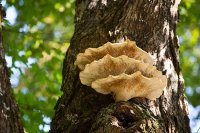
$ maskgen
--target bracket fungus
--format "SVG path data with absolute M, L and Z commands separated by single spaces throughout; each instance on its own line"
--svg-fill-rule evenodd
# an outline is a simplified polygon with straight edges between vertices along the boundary
M 148 63 L 152 65 L 154 64 L 154 62 L 147 52 L 144 51 L 138 47 L 137 47 L 135 42 L 134 41 L 126 40 L 125 42 L 121 43 L 112 43 L 108 42 L 102 46 L 97 48 L 90 48 L 86 49 L 84 53 L 79 53 L 77 56 L 77 58 L 74 64 L 78 66 L 80 70 L 84 70 L 86 64 L 90 64 L 92 62 L 96 60 L 98 60 L 102 58 L 106 55 L 108 54 L 114 57 L 117 57 L 121 55 L 127 55 L 128 57 L 143 61 L 143 62 Z
M 153 60 L 148 53 L 144 51 L 136 46 L 135 42 L 128 40 L 122 43 L 111 43 L 109 42 L 98 48 L 90 48 L 86 49 L 84 53 L 79 53 L 75 62 L 75 65 L 77 65 L 81 71 L 79 75 L 82 84 L 90 86 L 98 92 L 102 94 L 113 94 L 115 101 L 126 101 L 134 97 L 144 97 L 153 100 L 161 96 L 163 90 L 167 85 L 167 79 L 165 75 L 162 75 L 162 72 L 157 70 L 155 66 L 153 66 L 154 61 Z

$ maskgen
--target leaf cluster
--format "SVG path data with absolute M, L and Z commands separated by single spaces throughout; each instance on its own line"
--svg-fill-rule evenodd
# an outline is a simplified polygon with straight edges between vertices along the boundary
M 21 116 L 23 120 L 23 124 L 27 132 L 32 133 L 48 131 L 51 118 L 54 112 L 53 109 L 58 99 L 61 94 L 60 87 L 62 80 L 62 65 L 66 50 L 68 48 L 70 39 L 73 33 L 74 25 L 73 26 L 74 14 L 74 0 L 59 0 L 55 1 L 49 0 L 42 0 L 38 1 L 32 0 L 8 0 L 4 6 L 7 10 L 13 8 L 17 16 L 14 24 L 10 23 L 5 17 L 3 31 L 4 35 L 4 45 L 7 58 L 11 59 L 8 64 L 11 64 L 10 69 L 12 74 L 11 79 L 11 83 L 13 80 L 13 90 L 17 101 L 20 108 Z
M 180 56 L 182 71 L 185 80 L 185 84 L 186 94 L 189 100 L 192 104 L 194 106 L 200 105 L 200 99 L 199 101 L 200 93 L 200 43 L 200 16 L 199 12 L 200 2 L 197 0 L 183 0 L 181 3 L 179 11 L 180 11 L 180 22 L 179 22 L 177 31 L 179 35 L 180 45 Z

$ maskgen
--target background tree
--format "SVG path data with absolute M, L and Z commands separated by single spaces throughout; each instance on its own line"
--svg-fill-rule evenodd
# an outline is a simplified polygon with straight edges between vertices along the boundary
M 2 21 L 2 17 L 5 16 L 5 12 L 0 3 L 0 133 L 9 133 L 13 132 L 18 133 L 23 133 L 24 131 L 20 121 L 18 107 L 14 100 L 11 89 L 11 83 L 10 85 L 9 75 L 10 77 L 8 70 L 6 66 L 5 55 L 4 49 L 2 41 L 2 27 L 1 23 Z
M 57 100 L 61 93 L 59 89 L 62 81 L 61 72 L 62 74 L 62 65 L 65 52 L 69 45 L 69 41 L 73 31 L 73 0 L 65 1 L 67 0 L 58 0 L 53 2 L 52 0 L 44 1 L 40 1 L 30 0 L 26 1 L 22 0 L 8 0 L 1 2 L 7 10 L 7 16 L 4 21 L 3 34 L 4 32 L 4 40 L 6 55 L 8 66 L 12 72 L 11 81 L 14 93 L 17 101 L 19 105 L 24 127 L 25 127 L 27 132 L 33 133 L 38 132 L 47 132 L 49 129 L 50 122 L 54 111 L 53 109 Z
M 176 25 L 178 18 L 177 10 L 178 8 L 179 0 L 172 1 L 150 1 L 132 0 L 126 1 L 122 0 L 108 1 L 82 1 L 76 0 L 75 31 L 65 58 L 63 68 L 63 75 L 62 90 L 64 94 L 62 96 L 58 101 L 54 118 L 51 124 L 52 128 L 50 132 L 129 132 L 157 132 L 161 130 L 166 133 L 173 132 L 179 132 L 186 133 L 190 132 L 186 100 L 183 94 L 184 82 L 180 71 L 178 47 L 179 49 L 178 39 L 176 33 Z M 125 40 L 126 38 L 136 41 L 138 46 L 144 50 L 152 54 L 156 62 L 156 67 L 168 76 L 168 86 L 161 97 L 155 101 L 149 101 L 143 98 L 137 98 L 124 102 L 114 103 L 114 102 L 110 95 L 102 95 L 96 92 L 89 87 L 80 84 L 78 71 L 74 65 L 73 66 L 77 54 L 84 51 L 87 47 L 97 47 L 109 41 L 112 42 L 119 42 Z M 155 121 L 154 115 L 158 116 L 157 121 Z M 134 115 L 129 115 L 132 109 Z M 114 121 L 119 126 L 113 125 Z
M 59 90 L 62 80 L 61 72 L 62 68 L 61 67 L 66 49 L 69 45 L 70 39 L 73 32 L 74 0 L 61 0 L 53 1 L 49 0 L 43 1 L 27 0 L 29 1 L 21 0 L 2 0 L 2 4 L 6 8 L 7 12 L 6 20 L 4 20 L 3 28 L 6 57 L 8 66 L 11 71 L 11 81 L 13 90 L 17 101 L 19 105 L 22 118 L 26 131 L 31 133 L 40 132 L 45 132 L 49 130 L 49 126 L 50 120 L 53 114 L 53 108 L 60 94 L 60 90 Z M 196 110 L 191 114 L 196 114 L 200 110 L 197 105 L 200 105 L 198 98 L 200 94 L 199 91 L 200 78 L 196 73 L 200 73 L 199 64 L 200 60 L 198 52 L 199 48 L 199 21 L 200 15 L 198 11 L 200 4 L 199 0 L 181 0 L 180 13 L 181 14 L 178 25 L 178 31 L 180 43 L 181 57 L 180 55 L 181 62 L 181 66 L 185 81 L 186 81 L 186 94 L 193 106 L 196 106 Z M 200 115 L 196 115 L 197 121 Z M 194 128 L 194 132 L 198 131 Z

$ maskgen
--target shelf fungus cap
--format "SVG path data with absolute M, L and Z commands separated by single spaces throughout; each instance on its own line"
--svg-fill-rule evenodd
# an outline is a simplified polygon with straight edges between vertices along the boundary
M 106 55 L 108 54 L 114 57 L 117 57 L 121 55 L 125 55 L 131 58 L 133 58 L 137 60 L 144 61 L 142 62 L 148 63 L 152 65 L 154 64 L 154 62 L 150 55 L 146 52 L 144 51 L 136 45 L 135 41 L 131 41 L 127 39 L 125 42 L 121 43 L 112 43 L 108 42 L 102 46 L 97 48 L 90 48 L 86 49 L 84 53 L 79 53 L 77 56 L 77 58 L 74 64 L 78 66 L 80 70 L 84 70 L 86 64 L 90 64 L 92 62 L 96 60 L 98 60 L 102 58 Z
M 113 57 L 109 55 L 106 55 L 106 56 L 99 60 L 86 65 L 85 69 L 84 70 L 80 72 L 80 77 L 81 83 L 85 85 L 90 86 L 96 90 L 98 92 L 103 94 L 107 94 L 111 93 L 114 94 L 114 97 L 116 101 L 126 101 L 134 97 L 145 97 L 151 100 L 155 100 L 157 98 L 161 95 L 163 90 L 166 86 L 166 82 L 167 80 L 165 76 L 163 76 L 161 72 L 156 69 L 156 67 L 144 62 L 130 58 L 129 57 L 124 55 L 117 57 Z
M 150 78 L 143 76 L 141 72 L 139 71 L 136 72 L 130 75 L 128 75 L 124 73 L 117 76 L 113 76 L 111 75 L 106 78 L 95 80 L 97 81 L 92 82 L 92 88 L 93 88 L 98 92 L 103 94 L 107 94 L 112 93 L 114 97 L 115 101 L 126 101 L 134 97 L 143 97 L 147 98 L 151 100 L 154 100 L 162 95 L 163 90 L 166 86 L 166 81 L 164 81 L 161 79 L 154 77 L 156 78 Z M 166 78 L 162 78 L 165 80 L 166 80 Z
M 102 94 L 113 94 L 115 101 L 126 101 L 134 97 L 144 97 L 149 99 L 154 100 L 162 95 L 163 90 L 167 85 L 167 79 L 165 75 L 162 75 L 162 72 L 157 70 L 155 66 L 153 66 L 154 62 L 150 55 L 148 53 L 137 47 L 134 41 L 128 40 L 122 43 L 111 43 L 109 42 L 98 48 L 90 48 L 86 49 L 84 53 L 77 54 L 77 58 L 74 64 L 78 66 L 81 71 L 79 75 L 82 84 L 90 86 L 98 92 Z

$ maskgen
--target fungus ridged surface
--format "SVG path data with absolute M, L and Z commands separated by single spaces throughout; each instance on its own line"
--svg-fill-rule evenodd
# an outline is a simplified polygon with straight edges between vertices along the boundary
M 149 99 L 154 100 L 162 95 L 162 91 L 167 85 L 167 79 L 165 75 L 162 75 L 162 72 L 157 70 L 155 66 L 153 66 L 153 61 L 149 54 L 136 46 L 135 42 L 128 40 L 123 43 L 109 43 L 109 42 L 102 46 L 98 48 L 89 48 L 83 53 L 78 54 L 77 59 L 74 64 L 77 65 L 81 71 L 79 76 L 80 76 L 81 83 L 85 85 L 90 86 L 98 92 L 103 94 L 107 94 L 111 93 L 116 101 L 126 101 L 134 97 L 144 97 Z
M 74 64 L 78 66 L 80 70 L 84 70 L 86 64 L 90 64 L 92 62 L 96 60 L 98 60 L 102 58 L 106 55 L 108 54 L 114 57 L 117 57 L 121 55 L 127 55 L 128 57 L 143 61 L 143 62 L 148 63 L 152 65 L 153 65 L 154 62 L 148 53 L 144 51 L 138 47 L 137 47 L 135 42 L 133 41 L 128 40 L 122 43 L 112 43 L 108 42 L 102 46 L 98 48 L 90 48 L 86 49 L 84 53 L 79 53 L 77 56 L 77 58 Z
M 166 85 L 167 84 L 162 82 L 164 81 L 161 79 L 166 79 L 164 78 L 160 79 L 156 77 L 149 78 L 144 76 L 140 71 L 138 71 L 134 73 L 129 75 L 124 73 L 120 74 L 121 75 L 115 76 L 110 75 L 106 78 L 98 79 L 96 81 L 92 82 L 92 85 L 91 85 L 96 91 L 100 93 L 105 94 L 113 93 L 113 94 L 115 101 L 126 101 L 134 97 L 143 97 L 147 98 L 151 100 L 154 100 L 159 97 L 162 93 L 163 89 Z

